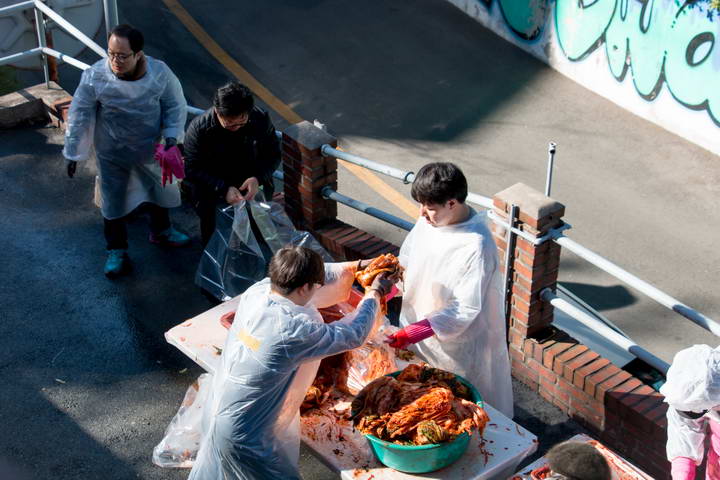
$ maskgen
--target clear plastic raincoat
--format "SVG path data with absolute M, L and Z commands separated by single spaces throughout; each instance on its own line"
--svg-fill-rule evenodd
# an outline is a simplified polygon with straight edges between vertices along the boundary
M 150 202 L 166 208 L 180 206 L 180 196 L 177 184 L 161 185 L 161 169 L 153 157 L 154 145 L 161 137 L 182 140 L 187 115 L 186 104 L 180 82 L 164 62 L 146 56 L 147 72 L 140 79 L 132 81 L 121 80 L 112 72 L 106 59 L 100 60 L 83 73 L 70 107 L 63 154 L 67 160 L 84 161 L 89 158 L 94 143 L 100 177 L 103 216 L 108 219 L 122 218 L 144 202 Z
M 242 479 L 300 479 L 298 464 L 300 442 L 299 409 L 307 390 L 314 380 L 321 358 L 361 346 L 369 334 L 379 310 L 379 302 L 367 296 L 348 317 L 332 324 L 325 324 L 315 306 L 300 306 L 283 297 L 271 293 L 269 278 L 250 287 L 242 296 L 224 348 L 219 369 L 215 373 L 203 420 L 203 439 L 189 479 L 195 480 Z M 326 264 L 328 284 L 317 292 L 314 305 L 324 307 L 326 303 L 347 300 L 352 279 L 352 264 Z
M 487 226 L 485 214 L 472 211 L 470 218 L 464 222 L 448 226 L 434 227 L 421 216 L 401 246 L 399 261 L 404 268 L 403 298 L 399 324 L 403 327 L 427 318 L 436 334 L 412 346 L 429 365 L 462 375 L 475 386 L 487 402 L 511 419 L 513 415 L 513 399 L 510 368 L 506 341 L 503 296 L 495 243 Z
M 705 436 L 710 435 L 710 446 L 708 450 L 707 479 L 720 479 L 720 416 L 718 412 L 720 405 L 720 346 L 714 349 L 706 345 L 695 345 L 677 353 L 667 374 L 667 380 L 660 390 L 669 406 L 667 413 L 668 427 L 668 436 L 666 448 L 667 457 L 673 464 L 673 479 L 684 478 L 676 474 L 676 462 L 684 457 L 691 460 L 697 465 L 701 464 L 705 454 Z M 690 418 L 678 412 L 691 412 L 699 414 L 708 411 L 697 419 Z M 694 473 L 689 478 L 694 478 Z

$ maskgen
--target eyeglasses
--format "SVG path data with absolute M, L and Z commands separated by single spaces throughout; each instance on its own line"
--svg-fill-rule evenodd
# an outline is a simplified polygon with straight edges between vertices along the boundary
M 236 117 L 227 118 L 220 115 L 216 113 L 216 115 L 222 127 L 228 129 L 239 127 L 243 127 L 247 123 L 249 119 L 249 114 L 247 112 L 243 114 Z M 229 120 L 235 121 L 233 123 L 229 123 Z
M 109 58 L 115 60 L 117 60 L 123 62 L 136 54 L 132 53 L 134 54 L 122 54 L 111 52 L 107 52 Z

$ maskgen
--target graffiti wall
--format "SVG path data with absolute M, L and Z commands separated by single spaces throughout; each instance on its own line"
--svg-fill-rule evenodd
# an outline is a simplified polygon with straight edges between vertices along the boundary
M 491 30 L 534 55 L 577 82 L 631 111 L 715 153 L 720 153 L 720 81 L 720 47 L 716 42 L 716 33 L 720 34 L 720 0 L 449 0 Z

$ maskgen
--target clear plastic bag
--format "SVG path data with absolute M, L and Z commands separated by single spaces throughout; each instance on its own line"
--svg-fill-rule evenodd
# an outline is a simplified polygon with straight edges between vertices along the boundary
M 196 457 L 202 438 L 202 425 L 203 407 L 208 397 L 212 384 L 212 376 L 207 373 L 199 376 L 198 380 L 189 387 L 178 411 L 166 429 L 164 438 L 153 450 L 153 463 L 164 468 L 191 468 Z
M 269 260 L 276 251 L 288 245 L 303 246 L 318 252 L 326 262 L 333 262 L 332 258 L 314 237 L 308 232 L 296 230 L 284 210 L 283 206 L 275 202 L 266 202 L 260 191 L 255 199 L 249 202 L 244 201 L 217 211 L 216 229 L 202 255 L 194 282 L 220 300 L 226 300 L 242 293 L 252 285 L 265 277 Z

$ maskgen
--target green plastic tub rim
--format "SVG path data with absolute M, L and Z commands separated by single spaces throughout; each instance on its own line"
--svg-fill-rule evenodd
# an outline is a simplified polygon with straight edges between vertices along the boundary
M 383 440 L 371 434 L 364 434 L 371 444 L 373 452 L 380 462 L 393 469 L 410 473 L 426 473 L 446 467 L 462 456 L 467 448 L 469 440 L 469 434 L 464 432 L 451 441 L 436 444 L 420 445 L 402 445 Z M 459 455 L 450 462 L 439 466 L 435 465 L 426 469 L 422 467 L 409 467 L 402 465 L 388 465 L 376 450 L 376 448 L 384 448 L 391 451 L 402 452 L 404 451 L 416 453 L 428 450 L 440 449 L 455 450 L 453 446 L 460 443 L 464 443 L 465 445 Z M 470 389 L 471 396 L 477 405 L 484 409 L 484 403 L 481 395 L 473 385 L 460 375 L 454 375 L 458 380 Z M 387 376 L 396 377 L 403 371 L 397 371 L 385 375 Z

